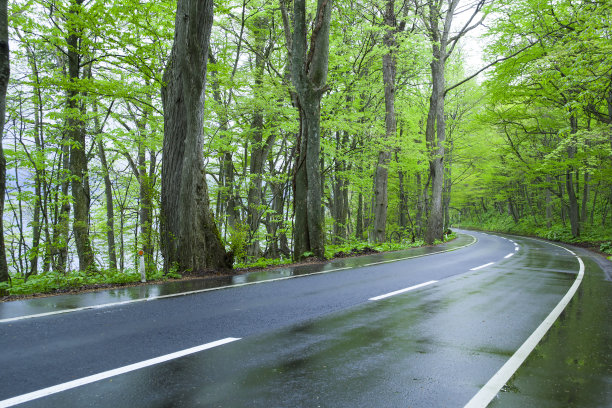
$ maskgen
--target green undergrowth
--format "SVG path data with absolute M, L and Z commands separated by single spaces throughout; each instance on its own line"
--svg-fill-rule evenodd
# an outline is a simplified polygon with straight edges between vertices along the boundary
M 418 239 L 414 242 L 408 241 L 403 241 L 398 243 L 392 242 L 387 242 L 379 244 L 374 244 L 367 241 L 348 240 L 344 243 L 335 245 L 329 244 L 325 246 L 325 259 L 331 259 L 341 257 L 355 256 L 383 252 L 405 250 L 411 248 L 420 247 L 425 245 L 424 241 Z M 292 260 L 288 258 L 276 258 L 272 259 L 260 258 L 255 261 L 247 261 L 234 264 L 234 268 L 265 268 L 271 266 L 279 266 L 292 263 Z M 448 241 L 456 238 L 456 233 L 451 233 L 444 241 Z M 307 258 L 314 255 L 311 253 L 306 253 L 303 255 Z M 443 241 L 436 241 L 435 244 L 439 244 Z
M 66 273 L 54 272 L 52 271 L 31 276 L 26 280 L 21 276 L 13 276 L 10 282 L 0 282 L 0 293 L 4 293 L 10 295 L 26 295 L 40 293 L 47 293 L 62 292 L 89 286 L 112 285 L 119 285 L 140 282 L 140 274 L 132 270 L 127 270 L 124 272 L 113 270 L 107 270 L 102 272 L 90 273 L 79 271 Z M 163 271 L 154 271 L 147 274 L 147 281 L 175 279 L 181 278 L 181 275 L 174 273 L 163 274 Z
M 266 258 L 260 258 L 256 260 L 249 262 L 242 262 L 234 264 L 234 268 L 265 268 L 271 266 L 278 266 L 287 264 L 291 263 L 291 259 L 287 258 L 274 258 L 270 259 Z
M 370 253 L 394 251 L 403 250 L 411 248 L 423 246 L 425 242 L 418 240 L 413 243 L 409 241 L 396 243 L 392 242 L 387 242 L 379 244 L 375 244 L 365 241 L 357 241 L 347 242 L 343 244 L 335 245 L 327 245 L 325 249 L 325 256 L 329 259 L 336 257 L 356 255 L 362 255 Z
M 524 218 L 517 223 L 510 217 L 504 215 L 494 214 L 486 214 L 477 219 L 464 220 L 456 226 L 469 229 L 490 231 L 520 235 L 541 237 L 548 240 L 572 244 L 586 244 L 594 246 L 599 246 L 601 251 L 612 255 L 612 243 L 609 230 L 599 225 L 590 225 L 588 222 L 583 224 L 580 236 L 576 237 L 572 236 L 569 224 L 555 223 L 549 228 L 544 225 L 536 225 L 532 219 Z
M 10 282 L 0 282 L 0 294 L 7 295 L 25 295 L 51 293 L 60 293 L 85 287 L 103 287 L 109 285 L 120 285 L 140 282 L 140 274 L 134 270 L 127 270 L 123 272 L 112 270 L 107 270 L 99 272 L 91 273 L 78 271 L 63 273 L 52 271 L 31 276 L 27 280 L 22 276 L 13 276 Z M 365 241 L 348 241 L 340 245 L 327 245 L 325 255 L 327 259 L 368 254 L 380 252 L 396 251 L 423 246 L 424 241 L 418 240 L 414 242 L 406 241 L 397 243 L 391 242 L 375 244 Z M 261 258 L 255 261 L 235 264 L 234 268 L 262 268 L 290 264 L 292 259 L 284 258 L 269 259 Z M 154 281 L 174 279 L 180 279 L 182 275 L 171 272 L 164 275 L 162 271 L 154 271 L 147 274 L 147 281 Z M 446 240 L 453 240 L 456 236 L 454 233 L 448 236 Z

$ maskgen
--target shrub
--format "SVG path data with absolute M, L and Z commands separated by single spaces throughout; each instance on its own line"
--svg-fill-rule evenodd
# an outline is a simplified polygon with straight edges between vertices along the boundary
M 612 255 L 612 241 L 607 241 L 609 242 L 602 243 L 600 246 L 600 251 Z

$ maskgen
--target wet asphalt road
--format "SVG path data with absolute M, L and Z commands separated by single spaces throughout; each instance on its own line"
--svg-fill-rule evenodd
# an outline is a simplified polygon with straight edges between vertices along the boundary
M 0 400 L 228 337 L 242 339 L 205 351 L 20 404 L 31 407 L 194 407 L 462 407 L 499 369 L 564 296 L 576 277 L 579 261 L 568 252 L 544 242 L 523 238 L 513 238 L 519 249 L 506 238 L 472 232 L 479 242 L 463 249 L 408 260 L 192 295 L 4 323 L 0 324 Z M 565 313 L 491 405 L 497 407 L 599 407 L 612 406 L 612 331 L 610 327 L 612 288 L 596 258 L 580 253 L 586 264 L 585 281 Z M 433 280 L 439 282 L 376 302 L 370 298 Z M 492 262 L 488 267 L 470 270 Z

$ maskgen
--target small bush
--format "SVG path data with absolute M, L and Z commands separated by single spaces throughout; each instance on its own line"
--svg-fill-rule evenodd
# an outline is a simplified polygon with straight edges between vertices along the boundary
M 602 243 L 600 246 L 600 251 L 612 255 L 612 241 L 607 241 L 609 242 Z
M 248 242 L 248 235 L 249 229 L 248 225 L 243 223 L 239 223 L 234 227 L 229 228 L 229 250 L 233 253 L 235 261 L 243 261 L 246 257 L 246 250 Z

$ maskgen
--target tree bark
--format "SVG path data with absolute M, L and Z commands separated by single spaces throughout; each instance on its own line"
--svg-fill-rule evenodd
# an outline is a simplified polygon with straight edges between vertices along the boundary
M 584 181 L 583 190 L 581 210 L 581 216 L 580 218 L 582 223 L 586 223 L 588 215 L 588 204 L 590 192 L 590 187 L 591 177 L 587 170 L 585 171 L 583 181 Z
M 552 226 L 553 219 L 552 196 L 551 190 L 552 186 L 552 179 L 550 175 L 546 175 L 546 180 L 547 186 L 545 190 L 545 206 L 546 222 L 547 228 L 551 228 Z
M 103 131 L 103 126 L 100 122 L 98 114 L 98 106 L 97 101 L 94 101 L 92 108 L 94 116 L 95 133 L 97 137 L 98 149 L 98 154 L 102 167 L 104 182 L 104 192 L 106 201 L 107 229 L 106 233 L 107 237 L 107 248 L 109 259 L 109 268 L 113 270 L 117 270 L 117 263 L 115 239 L 114 226 L 114 203 L 112 189 L 112 185 L 110 177 L 110 172 L 103 143 L 101 139 L 101 135 Z
M 81 40 L 79 36 L 81 31 L 77 23 L 82 6 L 83 0 L 72 0 L 68 25 L 67 51 L 68 59 L 68 76 L 71 84 L 67 91 L 67 134 L 70 141 L 70 164 L 72 197 L 74 201 L 74 210 L 73 229 L 79 262 L 79 270 L 86 271 L 95 268 L 93 252 L 89 235 L 89 205 L 90 201 L 87 168 L 87 161 L 85 149 L 85 124 L 82 118 L 83 110 L 83 103 L 80 92 L 76 88 L 76 84 L 80 78 L 81 57 L 79 53 Z
M 390 140 L 394 138 L 396 133 L 395 103 L 395 80 L 396 72 L 395 49 L 397 45 L 395 37 L 396 27 L 395 4 L 395 0 L 387 0 L 385 9 L 384 22 L 386 29 L 383 41 L 386 51 L 382 58 L 382 62 L 385 102 L 385 125 L 386 129 L 385 140 Z M 375 191 L 373 237 L 375 242 L 381 243 L 386 240 L 386 229 L 388 202 L 388 167 L 391 154 L 388 148 L 383 143 L 383 148 L 379 151 L 378 160 L 375 176 Z
M 303 259 L 303 254 L 309 252 L 323 259 L 325 245 L 320 164 L 320 102 L 327 89 L 326 84 L 328 65 L 329 43 L 329 32 L 331 17 L 331 0 L 318 0 L 317 10 L 313 30 L 310 37 L 310 47 L 306 43 L 306 0 L 294 0 L 294 27 L 292 43 L 292 80 L 295 87 L 297 106 L 300 118 L 300 132 L 296 144 L 298 148 L 294 173 L 295 224 L 294 229 L 294 259 Z
M 443 198 L 444 173 L 445 169 L 444 161 L 445 149 L 445 119 L 444 114 L 445 80 L 445 63 L 449 55 L 447 50 L 448 40 L 453 14 L 459 0 L 451 0 L 445 15 L 441 11 L 441 4 L 434 5 L 432 1 L 428 5 L 427 23 L 432 43 L 432 60 L 430 64 L 432 81 L 432 91 L 426 127 L 426 141 L 429 153 L 429 168 L 432 187 L 430 204 L 425 237 L 426 243 L 431 244 L 436 240 L 442 240 L 444 223 Z M 442 30 L 439 26 L 441 20 L 443 24 Z
M 433 85 L 432 94 L 430 100 L 430 108 L 427 121 L 426 134 L 426 138 L 430 154 L 430 159 L 429 168 L 432 187 L 430 205 L 427 223 L 425 238 L 426 243 L 431 244 L 437 239 L 442 239 L 443 231 L 443 207 L 442 198 L 444 179 L 445 128 L 444 107 L 444 63 L 446 56 L 442 54 L 439 43 L 434 42 L 433 46 L 434 50 L 434 58 L 431 64 L 432 79 Z
M 109 269 L 118 270 L 116 251 L 114 228 L 114 207 L 112 191 L 112 184 L 110 178 L 110 173 L 103 144 L 100 139 L 98 142 L 98 152 L 104 174 L 105 196 L 106 200 L 107 220 L 106 224 L 107 226 L 107 242 L 109 258 Z
M 335 244 L 341 244 L 347 239 L 347 226 L 348 204 L 347 199 L 348 181 L 345 174 L 347 167 L 346 159 L 339 158 L 337 154 L 334 158 L 334 172 L 332 178 L 332 188 L 333 194 L 332 211 L 332 216 L 334 221 L 332 242 Z M 339 130 L 336 134 L 336 151 L 341 152 L 347 145 L 349 137 L 348 132 L 345 132 L 341 139 Z
M 573 179 L 573 167 L 571 164 L 566 170 L 566 188 L 568 196 L 569 215 L 571 231 L 573 237 L 578 237 L 580 234 L 580 218 L 578 201 L 576 196 Z M 570 161 L 576 156 L 575 135 L 578 130 L 578 121 L 575 115 L 573 113 L 570 118 L 571 130 L 570 138 L 573 138 L 567 148 L 568 156 Z
M 251 241 L 247 247 L 247 256 L 258 259 L 262 254 L 258 237 L 258 232 L 262 215 L 261 205 L 262 201 L 262 181 L 264 170 L 264 165 L 270 148 L 275 138 L 273 133 L 264 143 L 263 137 L 264 125 L 264 115 L 261 101 L 255 101 L 253 117 L 251 125 L 251 134 L 250 177 L 247 198 L 247 221 L 249 226 Z M 265 41 L 267 37 L 268 20 L 264 17 L 256 17 L 254 26 L 255 46 L 254 92 L 255 98 L 260 98 L 263 88 L 263 77 L 265 65 Z
M 203 118 L 207 60 L 213 17 L 213 0 L 179 0 L 177 5 L 174 42 L 170 58 L 163 77 L 165 85 L 162 89 L 162 99 L 164 110 L 164 132 L 162 174 L 161 215 L 161 240 L 165 273 L 174 268 L 182 272 L 200 273 L 212 269 L 231 269 L 233 261 L 226 253 L 210 210 L 203 156 Z
M 218 209 L 217 214 L 219 219 L 226 217 L 227 221 L 227 226 L 232 230 L 240 221 L 240 214 L 237 208 L 239 200 L 236 196 L 234 190 L 235 177 L 234 174 L 234 166 L 232 160 L 233 152 L 228 148 L 231 143 L 231 139 L 222 143 L 223 147 L 220 153 L 219 190 L 219 199 L 217 205 Z M 223 139 L 229 139 L 228 132 L 229 120 L 224 102 L 221 96 L 221 90 L 217 70 L 211 72 L 213 98 L 218 106 L 219 128 L 220 137 Z M 213 64 L 217 64 L 212 53 L 208 58 Z
M 355 231 L 355 236 L 357 240 L 363 240 L 364 236 L 364 232 L 363 209 L 363 193 L 359 191 L 358 199 L 357 216 Z
M 0 282 L 5 282 L 10 280 L 5 249 L 3 217 L 6 188 L 6 160 L 4 155 L 2 143 L 3 131 L 5 122 L 6 100 L 6 95 L 10 74 L 9 50 L 7 0 L 2 0 L 0 3 Z M 0 290 L 0 294 L 2 294 L 3 290 Z

